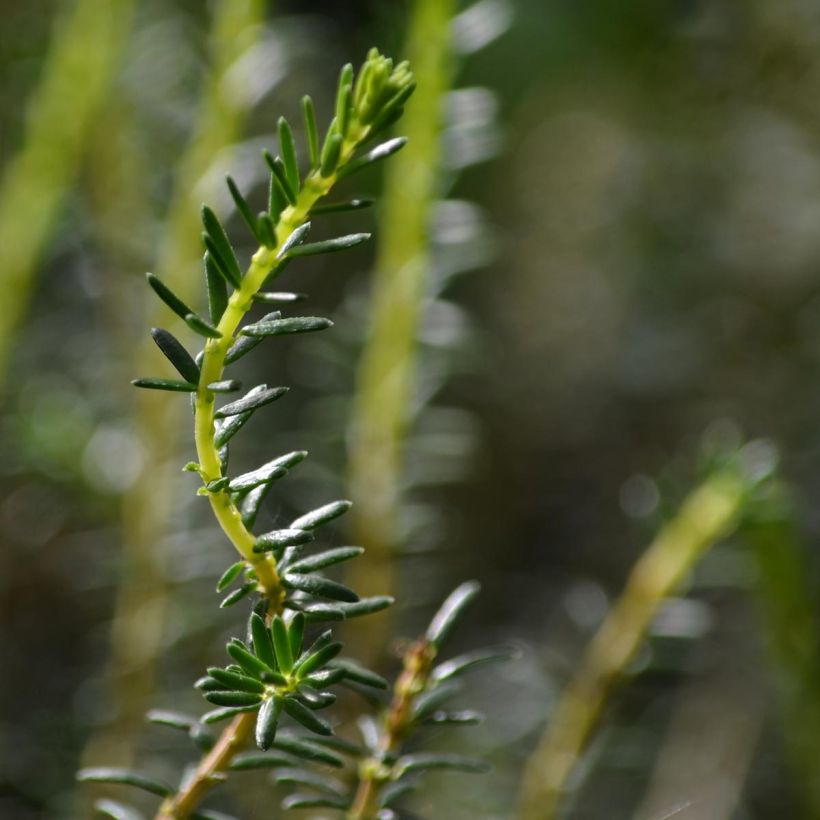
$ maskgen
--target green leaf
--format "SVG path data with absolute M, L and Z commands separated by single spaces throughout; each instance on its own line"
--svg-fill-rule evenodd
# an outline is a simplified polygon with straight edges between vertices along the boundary
M 249 595 L 255 588 L 255 584 L 250 582 L 245 584 L 225 597 L 220 604 L 220 608 L 227 608 L 235 604 Z
M 288 204 L 292 205 L 296 205 L 296 192 L 289 179 L 282 159 L 278 157 L 274 158 L 267 150 L 263 154 L 264 158 L 281 190 L 283 192 Z
M 198 384 L 200 371 L 194 360 L 180 342 L 169 332 L 161 328 L 151 328 L 151 335 L 154 341 L 161 351 L 187 383 Z
M 327 136 L 323 147 L 321 156 L 320 173 L 322 177 L 330 177 L 336 170 L 340 158 L 343 138 L 339 133 L 329 132 Z
M 231 439 L 251 417 L 253 411 L 251 410 L 230 415 L 226 418 L 216 422 L 216 430 L 214 438 L 214 443 L 217 448 L 220 448 L 227 444 Z M 249 391 L 245 397 L 253 397 L 262 393 L 267 389 L 265 385 L 258 385 Z
M 198 723 L 198 719 L 185 714 L 172 711 L 162 710 L 150 710 L 146 715 L 146 720 L 155 724 L 186 731 L 190 731 L 191 728 Z
M 279 720 L 284 703 L 284 698 L 275 694 L 265 701 L 260 709 L 256 722 L 255 737 L 256 743 L 259 748 L 264 751 L 268 750 L 271 746 L 274 740 Z
M 291 650 L 287 628 L 282 618 L 278 615 L 273 618 L 271 625 L 271 632 L 276 659 L 281 670 L 286 675 L 290 675 L 293 669 L 293 656 Z
M 214 691 L 204 693 L 205 699 L 217 706 L 229 707 L 244 706 L 253 706 L 261 702 L 261 695 L 257 694 L 240 691 Z
M 337 91 L 335 109 L 335 117 L 340 133 L 345 134 L 348 128 L 342 122 L 343 117 L 349 116 L 350 112 L 349 110 L 351 99 L 352 89 L 354 78 L 354 70 L 352 64 L 348 63 L 341 68 L 337 85 Z
M 339 654 L 344 645 L 340 642 L 334 641 L 320 648 L 314 652 L 301 659 L 293 671 L 294 676 L 298 678 L 303 678 L 323 667 Z
M 312 530 L 346 513 L 352 507 L 352 502 L 345 500 L 338 500 L 325 505 L 310 512 L 302 516 L 294 521 L 291 526 L 295 528 Z
M 297 666 L 304 659 L 328 645 L 333 641 L 333 633 L 331 629 L 327 629 L 322 632 L 314 641 L 309 648 L 300 655 L 297 659 Z
M 235 817 L 219 812 L 211 810 L 200 810 L 192 812 L 189 816 L 190 820 L 238 820 Z
M 209 391 L 222 394 L 236 392 L 241 389 L 241 382 L 234 379 L 229 379 L 209 383 L 206 387 Z
M 332 600 L 353 603 L 358 601 L 359 597 L 354 591 L 339 583 L 323 577 L 310 574 L 302 574 L 289 572 L 282 576 L 282 585 L 288 589 L 295 589 L 316 596 L 327 598 Z
M 243 327 L 240 332 L 242 336 L 257 337 L 262 337 L 292 333 L 317 332 L 331 327 L 333 323 L 328 319 L 320 317 L 291 317 L 267 321 L 262 321 Z
M 225 364 L 232 364 L 258 345 L 264 338 L 245 335 L 239 335 L 228 350 L 225 356 Z M 278 311 L 274 311 L 265 315 L 261 321 L 273 321 L 281 318 L 281 313 Z
M 380 800 L 380 804 L 383 808 L 392 806 L 400 799 L 415 789 L 417 785 L 413 780 L 388 783 L 382 790 Z
M 472 773 L 486 773 L 491 767 L 485 762 L 472 758 L 454 754 L 424 753 L 403 755 L 397 762 L 394 771 L 394 777 L 399 778 L 410 772 L 441 769 L 455 770 Z
M 142 388 L 179 392 L 195 392 L 197 389 L 197 385 L 185 381 L 157 378 L 139 378 L 131 381 L 132 385 Z
M 206 247 L 230 283 L 238 288 L 241 284 L 242 274 L 237 258 L 225 231 L 215 214 L 207 205 L 203 205 L 201 211 L 202 221 L 205 229 Z
M 218 329 L 209 323 L 196 313 L 188 313 L 184 318 L 185 322 L 193 331 L 206 338 L 219 338 L 223 335 Z
M 262 503 L 272 487 L 272 482 L 268 482 L 259 485 L 248 492 L 241 501 L 240 506 L 240 513 L 244 526 L 251 529 L 255 524 L 258 513 Z
M 271 214 L 264 212 L 260 212 L 257 218 L 259 242 L 267 248 L 274 248 L 276 245 L 276 228 Z
M 283 810 L 315 808 L 331 808 L 343 810 L 349 807 L 347 799 L 339 797 L 335 798 L 328 796 L 317 796 L 298 794 L 294 794 L 288 796 L 282 800 L 281 806 Z
M 268 666 L 272 669 L 276 669 L 276 661 L 271 640 L 271 634 L 264 620 L 256 613 L 252 613 L 250 619 L 250 623 L 253 645 L 255 654 Z
M 272 224 L 278 224 L 282 213 L 288 204 L 287 197 L 275 173 L 271 171 L 269 178 L 268 211 Z
M 310 216 L 316 216 L 339 212 L 354 211 L 370 207 L 374 204 L 375 200 L 368 198 L 355 198 L 350 200 L 341 202 L 320 204 L 313 207 L 310 212 Z
M 426 634 L 426 639 L 438 650 L 447 638 L 467 607 L 478 594 L 481 586 L 473 580 L 462 584 L 450 594 L 432 620 Z
M 306 544 L 313 540 L 313 534 L 305 530 L 273 530 L 259 536 L 253 546 L 253 552 L 280 552 L 286 547 L 295 547 L 301 544 Z
M 311 168 L 318 168 L 320 163 L 319 154 L 319 144 L 318 131 L 314 106 L 311 98 L 307 95 L 302 98 L 304 120 L 310 160 Z
M 277 256 L 278 260 L 286 257 L 291 249 L 305 240 L 311 228 L 311 222 L 306 222 L 293 230 L 283 244 Z
M 76 778 L 82 782 L 98 782 L 129 785 L 165 798 L 173 793 L 173 789 L 162 781 L 124 768 L 115 768 L 100 767 L 96 768 L 86 768 L 79 771 Z
M 280 149 L 288 182 L 294 191 L 299 191 L 300 187 L 300 178 L 295 144 L 292 131 L 287 121 L 284 117 L 280 117 L 278 124 L 279 139 Z
M 156 276 L 152 273 L 147 273 L 146 276 L 148 283 L 163 302 L 175 313 L 183 319 L 185 319 L 187 315 L 192 313 L 192 310 L 180 299 Z
M 248 392 L 243 398 L 226 405 L 216 411 L 215 416 L 216 419 L 222 419 L 232 415 L 256 410 L 261 407 L 274 401 L 288 392 L 289 387 L 279 387 L 269 388 L 265 385 L 261 385 L 262 389 L 261 392 L 257 387 Z
M 235 756 L 229 765 L 229 769 L 237 771 L 264 769 L 274 768 L 292 765 L 294 761 L 290 758 L 282 755 L 270 754 L 261 754 L 254 751 L 249 753 L 242 753 Z M 259 718 L 257 718 L 257 725 L 258 727 Z
M 284 700 L 284 709 L 293 719 L 309 730 L 320 735 L 333 735 L 331 725 L 321 718 L 293 697 L 286 697 Z
M 203 723 L 208 725 L 245 713 L 256 711 L 259 704 L 247 707 L 224 707 L 211 710 L 203 715 L 201 719 Z
M 250 652 L 239 642 L 235 638 L 225 646 L 228 653 L 249 676 L 259 678 L 264 672 L 273 672 L 276 671 Z
M 445 703 L 461 691 L 461 687 L 454 681 L 447 681 L 425 691 L 416 698 L 413 709 L 413 720 L 424 720 L 436 711 Z
M 301 652 L 306 621 L 304 614 L 297 612 L 291 621 L 288 627 L 288 639 L 291 651 L 292 658 L 298 658 Z
M 255 470 L 233 479 L 230 484 L 231 491 L 247 491 L 262 483 L 272 481 L 284 475 L 283 470 L 286 472 L 303 461 L 307 455 L 307 451 L 293 451 L 270 461 Z
M 209 314 L 212 324 L 216 325 L 221 320 L 228 303 L 228 295 L 226 282 L 210 255 L 207 251 L 203 257 L 207 290 Z
M 259 680 L 254 677 L 250 677 L 241 673 L 229 671 L 218 667 L 210 667 L 207 669 L 208 675 L 228 689 L 236 691 L 260 695 L 264 693 L 265 687 Z M 219 704 L 222 705 L 245 705 L 243 704 Z
M 343 561 L 348 560 L 363 554 L 364 549 L 360 547 L 342 547 L 329 550 L 310 556 L 301 559 L 288 566 L 288 571 L 302 574 L 316 571 Z
M 384 609 L 393 604 L 394 600 L 391 596 L 375 596 L 366 598 L 354 603 L 337 603 L 331 604 L 319 603 L 306 605 L 302 609 L 309 622 L 320 620 L 336 621 L 375 613 Z
M 241 286 L 241 281 L 233 265 L 228 262 L 221 256 L 220 251 L 213 238 L 204 231 L 201 236 L 208 260 L 213 270 L 221 276 L 227 284 L 236 289 Z M 238 262 L 236 266 L 238 270 Z
M 334 659 L 328 666 L 332 669 L 337 669 L 343 671 L 345 678 L 360 684 L 382 690 L 387 690 L 389 685 L 384 678 L 372 671 L 367 669 L 351 659 Z
M 407 138 L 403 137 L 398 137 L 386 141 L 376 146 L 365 154 L 353 160 L 339 170 L 339 177 L 343 178 L 381 160 L 388 158 L 402 148 L 407 142 Z
M 303 679 L 303 683 L 317 689 L 326 688 L 344 680 L 345 675 L 343 669 L 331 668 L 326 668 L 313 673 Z
M 294 767 L 279 770 L 273 775 L 276 783 L 288 785 L 300 785 L 307 786 L 325 794 L 336 796 L 343 796 L 347 794 L 347 787 L 339 781 L 325 774 L 321 774 Z
M 277 749 L 288 752 L 302 759 L 339 768 L 344 767 L 344 760 L 333 752 L 317 744 L 301 738 L 294 737 L 283 732 L 278 734 L 272 746 Z
M 287 292 L 259 292 L 253 295 L 254 300 L 266 303 L 289 303 L 303 300 L 307 298 L 306 294 Z
M 204 692 L 207 691 L 215 691 L 224 690 L 224 686 L 213 678 L 209 676 L 203 676 L 194 683 L 194 687 Z
M 232 177 L 229 174 L 226 178 L 226 182 L 232 198 L 238 211 L 246 223 L 252 234 L 257 241 L 261 241 L 259 236 L 257 224 L 252 211 L 249 206 Z
M 95 802 L 94 806 L 97 811 L 113 820 L 145 820 L 144 815 L 132 807 L 109 799 L 101 799 Z
M 372 235 L 368 233 L 357 233 L 344 236 L 308 244 L 303 244 L 295 247 L 289 252 L 290 256 L 295 258 L 341 251 L 354 247 L 368 240 Z
M 437 666 L 432 672 L 431 677 L 433 681 L 440 682 L 462 674 L 480 665 L 488 663 L 510 660 L 517 655 L 517 651 L 509 646 L 495 649 L 477 650 L 460 655 Z

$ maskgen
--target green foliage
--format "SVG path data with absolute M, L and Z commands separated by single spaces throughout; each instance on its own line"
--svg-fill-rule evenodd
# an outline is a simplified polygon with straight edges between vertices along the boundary
M 336 702 L 335 686 L 347 686 L 378 705 L 388 681 L 351 658 L 341 657 L 343 646 L 325 625 L 380 611 L 392 603 L 390 596 L 359 597 L 355 591 L 324 574 L 326 569 L 361 556 L 362 547 L 338 547 L 306 553 L 320 529 L 351 509 L 349 500 L 332 501 L 297 517 L 289 526 L 258 534 L 250 532 L 268 490 L 308 455 L 300 449 L 274 458 L 254 469 L 237 475 L 228 470 L 230 442 L 252 415 L 288 394 L 288 387 L 255 385 L 238 399 L 219 405 L 219 395 L 241 390 L 241 382 L 225 376 L 224 370 L 270 337 L 328 330 L 333 322 L 316 316 L 283 316 L 280 309 L 246 323 L 246 313 L 257 301 L 285 306 L 305 298 L 299 294 L 261 290 L 295 259 L 351 249 L 370 238 L 362 232 L 306 244 L 311 215 L 364 208 L 371 200 L 358 199 L 323 207 L 317 204 L 342 177 L 393 154 L 405 144 L 403 138 L 391 139 L 363 153 L 359 150 L 398 118 L 415 85 L 410 71 L 372 50 L 357 78 L 349 65 L 340 72 L 334 118 L 320 143 L 312 102 L 303 101 L 310 167 L 302 174 L 293 131 L 285 119 L 278 120 L 280 156 L 264 154 L 270 177 L 268 210 L 255 217 L 233 179 L 226 180 L 232 199 L 260 246 L 245 271 L 218 216 L 207 206 L 202 207 L 204 266 L 210 321 L 200 316 L 153 273 L 146 276 L 156 295 L 206 342 L 195 358 L 170 332 L 155 327 L 151 337 L 182 379 L 138 378 L 136 387 L 192 393 L 198 459 L 184 469 L 200 476 L 198 494 L 207 498 L 220 525 L 240 555 L 215 582 L 223 608 L 251 600 L 246 635 L 228 640 L 226 666 L 211 666 L 195 684 L 212 708 L 198 719 L 177 712 L 153 711 L 149 721 L 185 733 L 204 757 L 176 789 L 139 772 L 100 768 L 82 770 L 79 779 L 133 786 L 165 798 L 157 817 L 215 817 L 197 808 L 209 790 L 234 771 L 274 768 L 274 781 L 308 791 L 287 796 L 284 808 L 324 807 L 347 812 L 350 817 L 375 818 L 402 790 L 386 789 L 434 767 L 483 772 L 483 764 L 458 756 L 427 753 L 397 754 L 406 737 L 426 724 L 467 724 L 479 721 L 478 714 L 444 709 L 456 689 L 451 679 L 481 663 L 504 655 L 498 652 L 452 661 L 437 672 L 431 664 L 478 587 L 473 582 L 458 588 L 435 617 L 425 638 L 414 644 L 383 720 L 383 736 L 366 720 L 362 746 L 335 739 L 332 720 L 321 714 Z M 131 807 L 102 800 L 98 810 L 113 817 L 132 817 Z M 350 765 L 357 773 L 350 785 L 329 776 L 325 768 Z M 240 751 L 252 736 L 261 754 Z M 284 722 L 307 735 L 279 730 Z M 220 736 L 211 726 L 223 724 Z

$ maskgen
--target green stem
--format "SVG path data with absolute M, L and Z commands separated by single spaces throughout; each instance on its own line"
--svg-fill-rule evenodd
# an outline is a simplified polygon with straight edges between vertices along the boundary
M 218 325 L 221 337 L 206 341 L 195 403 L 195 442 L 202 478 L 206 482 L 222 478 L 222 467 L 214 440 L 215 426 L 214 393 L 207 388 L 208 384 L 221 380 L 225 365 L 225 357 L 240 324 L 253 304 L 253 297 L 263 286 L 273 271 L 283 247 L 295 230 L 306 223 L 312 206 L 331 190 L 338 177 L 338 171 L 326 177 L 315 170 L 308 175 L 295 203 L 284 211 L 276 227 L 277 241 L 274 248 L 260 247 L 254 255 L 240 286 L 231 296 Z M 164 801 L 155 820 L 186 820 L 213 786 L 222 780 L 234 756 L 245 744 L 253 730 L 256 714 L 248 713 L 233 720 L 223 732 L 213 749 L 201 761 L 194 773 L 177 793 Z M 239 554 L 254 567 L 262 590 L 271 603 L 269 615 L 282 613 L 284 598 L 275 559 L 253 553 L 255 537 L 242 522 L 241 514 L 227 491 L 208 494 L 215 518 Z M 366 129 L 352 129 L 342 148 L 339 169 L 349 160 L 366 134 Z
M 524 773 L 518 817 L 522 820 L 552 820 L 566 794 L 571 776 L 579 764 L 612 687 L 635 656 L 660 605 L 710 546 L 730 533 L 735 526 L 747 497 L 748 483 L 738 474 L 729 471 L 715 474 L 689 495 L 675 518 L 666 524 L 632 570 L 624 590 L 594 637 L 579 668 L 564 692 Z

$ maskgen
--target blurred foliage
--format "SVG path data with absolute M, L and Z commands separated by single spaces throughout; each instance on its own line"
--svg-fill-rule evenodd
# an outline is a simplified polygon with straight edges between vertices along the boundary
M 426 516 L 409 511 L 415 542 L 445 545 L 401 566 L 409 601 L 397 614 L 402 634 L 417 634 L 432 598 L 467 568 L 484 582 L 484 601 L 464 630 L 464 646 L 516 638 L 528 647 L 521 661 L 475 682 L 473 700 L 489 717 L 470 739 L 497 771 L 461 790 L 433 777 L 412 805 L 453 819 L 508 816 L 523 765 L 544 718 L 644 545 L 691 484 L 695 443 L 713 420 L 732 418 L 751 435 L 775 439 L 792 492 L 795 530 L 769 533 L 787 566 L 777 570 L 770 540 L 739 536 L 709 552 L 686 596 L 667 601 L 593 745 L 572 816 L 655 819 L 681 806 L 680 820 L 697 817 L 709 784 L 699 761 L 734 794 L 736 818 L 817 817 L 802 797 L 809 783 L 797 728 L 814 725 L 809 707 L 789 703 L 815 703 L 818 516 L 812 503 L 820 491 L 817 427 L 820 345 L 818 288 L 820 175 L 817 41 L 820 16 L 810 0 L 646 2 L 513 0 L 509 32 L 464 62 L 459 86 L 489 88 L 494 96 L 461 97 L 501 156 L 458 176 L 447 196 L 484 207 L 500 252 L 485 273 L 451 280 L 447 295 L 472 317 L 468 344 L 437 400 L 456 410 L 430 442 L 434 455 L 472 430 L 476 451 L 457 481 L 422 488 Z M 118 499 L 137 479 L 143 446 L 131 425 L 130 361 L 142 332 L 142 272 L 156 255 L 173 183 L 199 107 L 210 17 L 206 3 L 141 2 L 105 112 L 99 115 L 32 279 L 33 308 L 17 327 L 0 420 L 3 448 L 0 571 L 0 693 L 0 817 L 71 816 L 73 771 L 88 733 L 115 718 L 102 695 L 102 673 L 122 544 Z M 247 66 L 261 80 L 243 142 L 234 155 L 257 202 L 264 196 L 254 157 L 306 86 L 324 116 L 333 102 L 322 91 L 342 61 L 360 58 L 372 41 L 396 52 L 405 40 L 408 3 L 280 2 Z M 169 584 L 179 587 L 161 639 L 176 658 L 158 672 L 158 705 L 199 704 L 188 681 L 216 657 L 230 617 L 212 616 L 212 583 L 226 556 L 192 503 L 155 546 L 166 556 Z M 352 380 L 349 364 L 284 346 L 279 358 L 247 366 L 256 379 L 300 385 L 273 423 L 252 422 L 273 448 L 299 430 L 318 463 L 294 479 L 282 511 L 267 515 L 272 527 L 337 486 L 334 460 Z M 24 110 L 45 72 L 54 23 L 74 6 L 53 0 L 19 3 L 0 1 L 0 157 L 6 174 L 26 146 Z M 364 250 L 329 277 L 318 260 L 305 274 L 317 313 L 333 311 L 343 335 L 342 303 L 360 300 L 371 259 Z M 180 744 L 151 735 L 139 751 L 143 759 L 185 757 Z M 451 311 L 425 327 L 440 338 L 464 317 Z M 230 793 L 225 802 L 258 811 L 262 796 Z M 470 29 L 475 37 L 499 7 L 488 2 Z M 14 275 L 8 244 L 0 270 L 8 295 Z M 505 139 L 486 129 L 487 115 L 497 105 Z M 25 220 L 11 240 L 41 243 Z M 775 681 L 784 692 L 785 724 L 770 695 Z M 759 594 L 770 614 L 760 619 L 750 604 Z M 805 635 L 792 647 L 771 633 Z M 252 452 L 237 449 L 232 458 L 251 462 Z

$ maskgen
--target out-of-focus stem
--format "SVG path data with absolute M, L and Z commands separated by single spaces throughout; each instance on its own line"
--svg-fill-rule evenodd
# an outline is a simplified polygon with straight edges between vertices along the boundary
M 175 435 L 185 429 L 183 403 L 159 391 L 134 391 L 134 426 L 144 450 L 145 471 L 123 498 L 122 515 L 123 548 L 121 578 L 114 610 L 109 674 L 118 719 L 89 743 L 85 757 L 89 760 L 114 760 L 125 765 L 130 762 L 134 751 L 133 737 L 143 720 L 147 698 L 153 687 L 155 664 L 164 631 L 167 606 L 167 588 L 161 544 L 169 523 L 173 496 L 173 476 L 180 474 Z M 198 221 L 201 181 L 211 165 L 213 157 L 240 137 L 247 112 L 245 99 L 231 94 L 224 81 L 228 70 L 255 41 L 264 18 L 264 0 L 228 0 L 217 5 L 211 33 L 212 70 L 202 93 L 200 111 L 188 149 L 180 162 L 157 267 L 164 281 L 177 292 L 188 292 L 201 256 Z M 147 341 L 138 346 L 130 370 L 136 374 L 164 366 L 156 349 Z M 172 328 L 181 322 L 156 302 L 146 288 L 150 324 Z
M 0 375 L 5 371 L 15 329 L 27 309 L 39 259 L 65 196 L 74 181 L 87 133 L 115 75 L 132 16 L 133 0 L 79 0 L 60 18 L 44 66 L 40 84 L 28 106 L 22 144 L 19 153 L 9 162 L 0 185 L 0 246 L 2 253 L 3 300 L 0 304 Z
M 659 607 L 710 546 L 728 534 L 735 527 L 747 496 L 748 482 L 736 471 L 721 471 L 711 476 L 688 496 L 675 518 L 666 524 L 632 570 L 624 590 L 594 637 L 575 675 L 566 688 L 524 773 L 518 816 L 521 820 L 548 820 L 555 817 L 572 775 L 580 761 L 613 685 L 624 672 L 640 647 Z
M 418 329 L 426 288 L 428 265 L 428 223 L 436 196 L 440 170 L 441 138 L 444 98 L 451 85 L 452 65 L 450 22 L 455 10 L 455 0 L 414 0 L 406 50 L 418 82 L 418 90 L 409 104 L 402 124 L 409 143 L 387 170 L 378 254 L 374 270 L 371 324 L 358 372 L 350 430 L 348 486 L 353 503 L 350 524 L 354 539 L 368 550 L 352 571 L 347 581 L 364 595 L 395 593 L 397 584 L 393 576 L 393 549 L 396 545 L 398 508 L 401 489 L 403 443 L 411 411 Z M 389 614 L 382 613 L 369 619 L 366 626 L 351 625 L 348 638 L 355 652 L 367 662 L 382 653 L 390 633 Z

